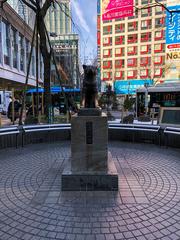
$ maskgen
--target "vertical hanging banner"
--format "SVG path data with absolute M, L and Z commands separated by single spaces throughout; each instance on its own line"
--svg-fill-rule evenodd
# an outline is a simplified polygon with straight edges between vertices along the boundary
M 180 5 L 176 4 L 180 1 L 174 0 L 168 0 L 167 2 L 167 6 L 168 10 L 172 12 L 172 13 L 171 13 L 167 11 L 166 18 L 166 64 L 167 68 L 166 79 L 168 81 L 180 81 L 180 12 L 174 12 L 174 14 L 172 11 L 180 10 Z
M 100 0 L 97 0 L 97 14 L 100 14 Z
M 126 17 L 131 16 L 133 16 L 133 0 L 102 0 L 102 21 L 109 20 Z
M 180 43 L 180 12 L 178 12 L 170 14 L 171 13 L 167 11 L 166 24 L 166 44 L 171 44 Z M 167 7 L 169 11 L 173 11 L 180 10 L 180 5 L 175 5 L 177 6 L 173 6 Z

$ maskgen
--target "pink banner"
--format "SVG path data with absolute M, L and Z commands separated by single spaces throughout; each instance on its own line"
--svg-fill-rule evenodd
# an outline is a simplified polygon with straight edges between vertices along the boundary
M 103 0 L 102 5 L 102 21 L 109 20 L 126 17 L 131 16 L 133 16 L 133 0 Z

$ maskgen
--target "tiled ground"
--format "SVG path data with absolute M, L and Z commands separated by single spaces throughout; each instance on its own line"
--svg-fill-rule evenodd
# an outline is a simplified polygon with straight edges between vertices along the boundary
M 103 239 L 107 240 L 122 239 L 144 239 L 151 240 L 155 239 L 174 240 L 180 240 L 180 151 L 176 150 L 160 148 L 152 145 L 135 144 L 111 142 L 109 148 L 115 162 L 119 175 L 119 192 L 60 192 L 60 185 L 61 173 L 70 155 L 70 147 L 69 142 L 62 142 L 62 143 L 34 145 L 28 146 L 24 148 L 4 150 L 0 152 L 0 240 L 40 239 L 45 240 L 50 239 L 81 240 L 99 240 Z

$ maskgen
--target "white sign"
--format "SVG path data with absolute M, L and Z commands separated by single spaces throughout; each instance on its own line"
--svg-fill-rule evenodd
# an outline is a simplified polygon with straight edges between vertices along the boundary
M 174 6 L 179 5 L 179 0 L 167 0 L 167 6 Z

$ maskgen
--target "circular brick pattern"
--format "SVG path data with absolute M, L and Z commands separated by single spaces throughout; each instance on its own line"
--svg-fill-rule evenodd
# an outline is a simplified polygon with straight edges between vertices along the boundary
M 60 142 L 62 143 L 32 145 L 24 148 L 4 150 L 0 151 L 0 240 L 19 239 L 63 239 L 67 240 L 80 239 L 99 240 L 103 239 L 107 240 L 116 239 L 145 239 L 149 240 L 158 239 L 180 239 L 180 150 L 159 148 L 152 145 L 144 145 L 115 142 L 110 143 L 109 148 L 119 173 L 119 192 L 61 192 L 61 173 L 70 155 L 70 147 L 69 142 Z

